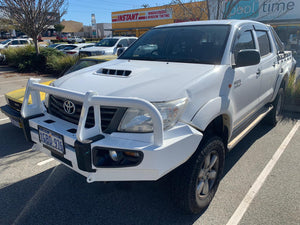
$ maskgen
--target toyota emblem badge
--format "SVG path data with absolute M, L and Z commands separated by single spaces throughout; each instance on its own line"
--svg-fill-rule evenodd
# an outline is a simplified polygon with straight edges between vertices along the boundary
M 67 101 L 64 101 L 63 106 L 65 112 L 69 114 L 74 114 L 75 112 L 75 104 L 69 100 L 65 100 Z

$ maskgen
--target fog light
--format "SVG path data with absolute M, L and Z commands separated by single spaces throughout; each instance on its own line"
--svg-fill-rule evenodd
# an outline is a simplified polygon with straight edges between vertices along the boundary
M 142 162 L 143 158 L 143 153 L 139 151 L 131 151 L 119 149 L 115 149 L 109 148 L 109 149 L 101 147 L 96 147 L 92 149 L 92 155 L 93 165 L 98 168 L 122 167 L 136 166 Z

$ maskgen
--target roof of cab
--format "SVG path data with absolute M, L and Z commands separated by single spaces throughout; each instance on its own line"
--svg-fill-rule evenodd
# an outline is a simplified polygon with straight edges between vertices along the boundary
M 206 25 L 227 25 L 240 26 L 238 25 L 249 23 L 265 25 L 261 23 L 256 21 L 250 20 L 235 20 L 231 19 L 233 20 L 213 20 L 195 21 L 190 22 L 174 23 L 170 24 L 162 25 L 155 27 L 156 28 L 170 27 L 185 26 Z

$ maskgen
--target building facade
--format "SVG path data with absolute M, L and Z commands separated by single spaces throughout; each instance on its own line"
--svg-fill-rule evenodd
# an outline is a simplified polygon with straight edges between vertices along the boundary
M 93 25 L 95 26 L 84 26 L 84 33 L 85 34 L 81 35 L 87 38 L 92 38 L 101 39 L 107 37 L 112 36 L 112 30 L 111 32 L 112 27 L 111 23 L 97 23 Z
M 299 46 L 300 44 L 300 0 L 252 0 L 248 1 L 240 1 L 233 9 L 229 15 L 229 19 L 250 19 L 255 20 L 272 25 L 274 27 L 281 39 L 285 44 L 287 49 L 298 51 L 300 50 Z
M 295 50 L 300 52 L 300 0 L 241 0 L 231 11 L 226 19 L 250 19 L 270 24 L 275 28 L 281 39 L 285 44 L 287 49 Z M 150 29 L 156 26 L 171 23 L 198 20 L 204 20 L 208 19 L 207 14 L 207 6 L 205 1 L 197 2 L 187 3 L 183 5 L 169 5 L 156 7 L 128 10 L 124 11 L 112 12 L 112 31 L 113 35 L 132 36 L 136 36 L 138 37 Z M 220 10 L 224 12 L 227 8 L 229 0 L 225 0 L 220 8 Z M 213 12 L 217 11 L 214 9 L 210 10 L 210 18 L 214 18 Z M 210 6 L 218 7 L 215 5 L 217 1 L 208 1 L 213 3 Z
M 112 31 L 114 36 L 120 35 L 123 36 L 136 36 L 138 37 L 150 29 L 156 26 L 166 24 L 177 22 L 197 20 L 207 20 L 207 13 L 205 13 L 206 7 L 206 2 L 194 2 L 190 3 L 184 4 L 184 7 L 179 5 L 168 5 L 156 7 L 152 7 L 139 9 L 128 10 L 124 11 L 112 12 Z

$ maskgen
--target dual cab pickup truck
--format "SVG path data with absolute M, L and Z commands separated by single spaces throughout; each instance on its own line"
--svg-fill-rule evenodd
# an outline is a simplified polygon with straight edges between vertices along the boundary
M 223 172 L 226 152 L 230 150 L 257 124 L 264 118 L 270 125 L 275 125 L 278 121 L 283 100 L 283 94 L 292 66 L 292 54 L 284 51 L 282 43 L 271 27 L 254 21 L 223 20 L 180 23 L 159 26 L 149 31 L 136 41 L 115 60 L 83 69 L 62 77 L 48 86 L 42 85 L 35 79 L 29 79 L 21 111 L 24 130 L 27 139 L 35 143 L 35 148 L 57 159 L 70 168 L 86 177 L 88 182 L 105 181 L 157 180 L 170 173 L 170 182 L 174 182 L 173 190 L 180 206 L 192 213 L 199 213 L 208 206 L 215 194 Z M 46 92 L 46 98 L 43 103 L 40 99 L 40 92 Z M 31 94 L 32 104 L 27 104 Z

